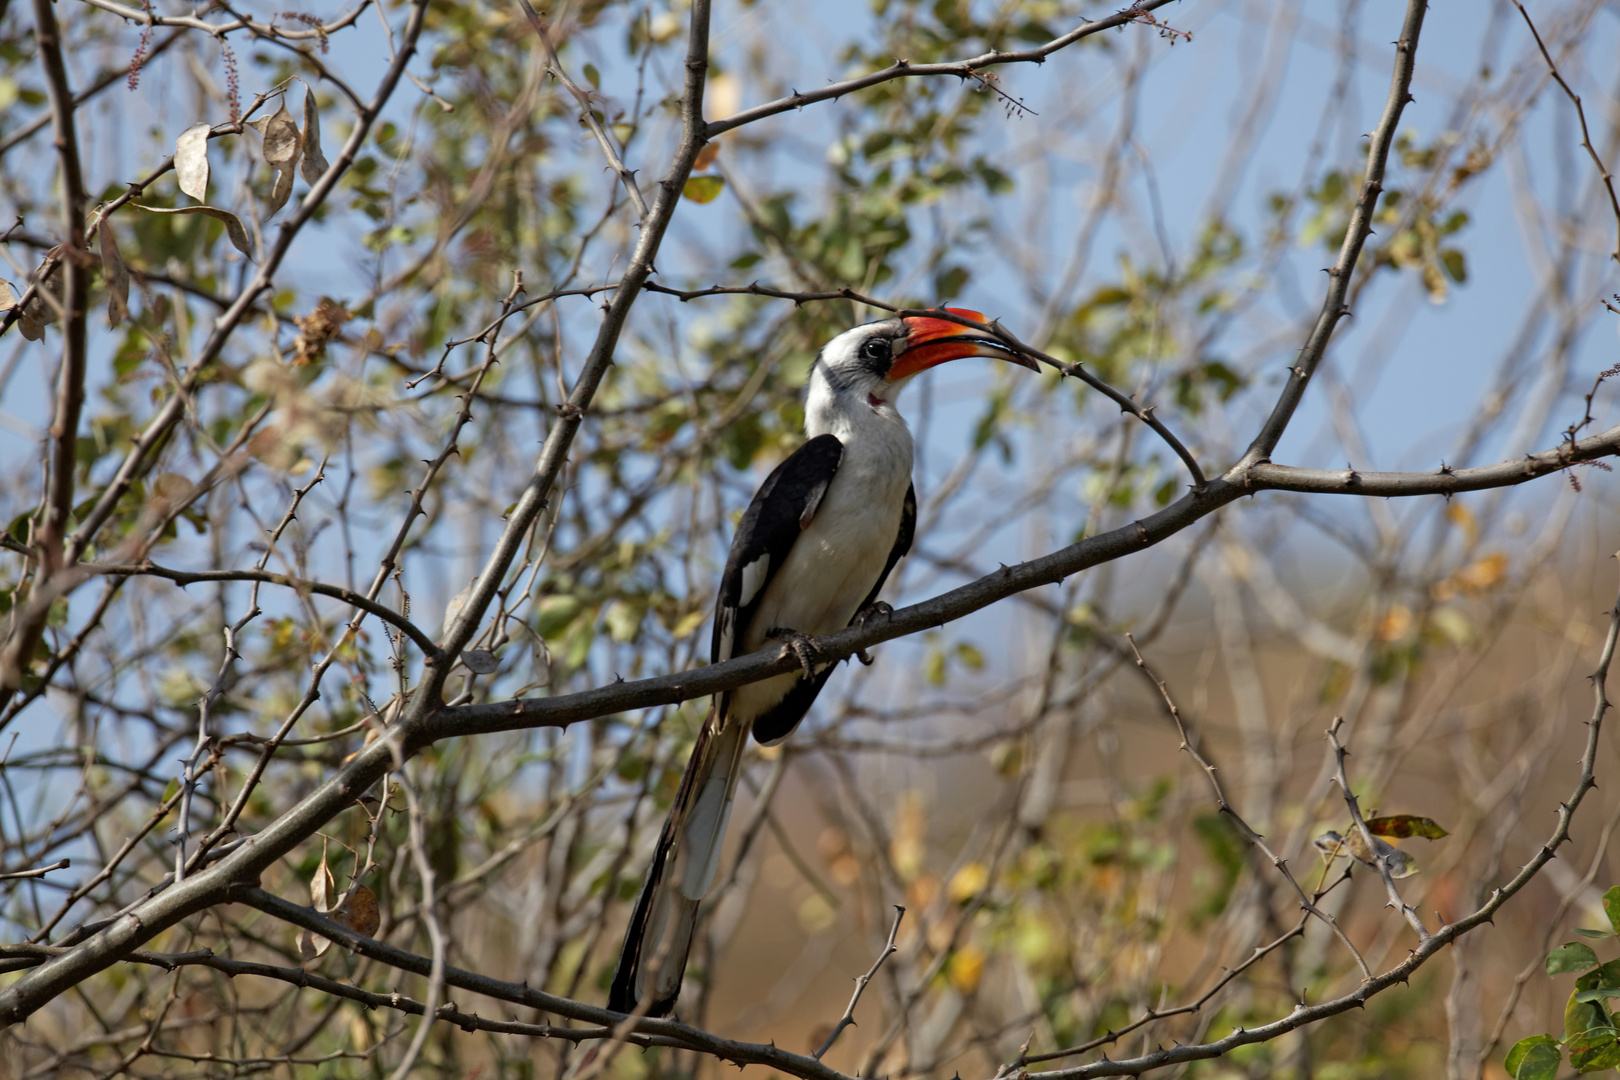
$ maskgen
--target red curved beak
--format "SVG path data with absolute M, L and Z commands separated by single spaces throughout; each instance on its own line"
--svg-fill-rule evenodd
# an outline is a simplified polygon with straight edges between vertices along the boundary
M 907 378 L 929 368 L 952 360 L 974 356 L 1003 359 L 1038 372 L 1040 367 L 1027 357 L 1010 349 L 987 330 L 980 331 L 956 322 L 924 316 L 912 316 L 902 320 L 907 329 L 905 350 L 894 360 L 887 376 L 888 381 L 893 382 Z M 950 313 L 987 326 L 988 321 L 982 313 L 966 309 L 946 308 Z

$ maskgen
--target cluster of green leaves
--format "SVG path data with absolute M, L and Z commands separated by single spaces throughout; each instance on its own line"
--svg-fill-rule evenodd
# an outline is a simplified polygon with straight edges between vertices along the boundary
M 1383 239 L 1370 250 L 1369 269 L 1415 270 L 1431 302 L 1440 303 L 1447 298 L 1451 285 L 1467 282 L 1467 257 L 1454 239 L 1470 223 L 1468 213 L 1451 205 L 1457 189 L 1485 165 L 1471 153 L 1443 179 L 1433 173 L 1454 140 L 1445 136 L 1425 145 L 1410 131 L 1397 135 L 1395 157 L 1409 178 L 1404 186 L 1387 185 L 1373 217 L 1374 230 Z M 1311 211 L 1298 231 L 1300 246 L 1320 245 L 1335 251 L 1342 239 L 1360 193 L 1359 178 L 1345 170 L 1332 169 L 1307 194 Z M 1281 219 L 1292 206 L 1290 197 L 1275 193 L 1271 198 L 1272 211 Z
M 1554 1080 L 1566 1054 L 1570 1064 L 1578 1073 L 1598 1072 L 1620 1067 L 1620 1030 L 1607 1002 L 1620 996 L 1620 957 L 1603 963 L 1590 945 L 1574 940 L 1555 948 L 1546 956 L 1545 967 L 1550 976 L 1580 972 L 1565 1008 L 1563 1038 L 1541 1033 L 1517 1041 L 1504 1058 L 1504 1068 L 1513 1080 Z M 1606 890 L 1601 903 L 1611 925 L 1606 931 L 1575 927 L 1573 933 L 1591 940 L 1614 940 L 1620 933 L 1620 885 Z

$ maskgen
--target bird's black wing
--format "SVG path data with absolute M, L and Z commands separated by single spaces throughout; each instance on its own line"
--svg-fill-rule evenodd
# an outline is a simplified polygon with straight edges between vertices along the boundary
M 833 670 L 833 665 L 828 665 L 815 675 L 798 681 L 775 706 L 753 720 L 753 735 L 763 745 L 773 745 L 785 739 L 801 721 L 828 680 Z M 855 619 L 875 601 L 894 566 L 908 553 L 914 537 L 917 513 L 914 486 L 908 485 L 899 530 L 884 569 L 856 614 Z
M 812 438 L 775 468 L 763 483 L 739 523 L 721 580 L 711 646 L 711 663 L 731 659 L 736 642 L 743 635 L 767 585 L 786 560 L 788 553 L 804 528 L 808 527 L 840 464 L 843 448 L 836 436 L 825 434 Z

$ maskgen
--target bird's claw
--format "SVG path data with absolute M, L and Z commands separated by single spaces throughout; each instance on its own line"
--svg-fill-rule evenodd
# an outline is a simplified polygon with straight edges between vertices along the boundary
M 766 637 L 783 640 L 782 653 L 783 657 L 790 654 L 797 658 L 802 668 L 806 679 L 812 679 L 816 676 L 815 663 L 820 654 L 811 637 L 789 628 L 771 628 Z
M 894 611 L 893 607 L 886 602 L 878 600 L 862 609 L 856 616 L 855 622 L 863 629 L 876 617 L 892 618 Z
M 864 630 L 873 619 L 878 617 L 892 618 L 894 610 L 891 605 L 886 602 L 879 600 L 863 608 L 856 616 L 854 623 Z M 856 658 L 865 666 L 870 666 L 874 663 L 874 659 L 866 649 L 858 649 L 855 653 Z

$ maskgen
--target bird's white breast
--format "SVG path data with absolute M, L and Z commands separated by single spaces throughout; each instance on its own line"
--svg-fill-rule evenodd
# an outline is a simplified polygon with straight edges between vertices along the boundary
M 899 532 L 906 492 L 911 480 L 912 442 L 903 422 L 890 410 L 888 416 L 871 415 L 872 422 L 836 432 L 844 446 L 840 465 L 810 525 L 800 535 L 766 589 L 744 635 L 739 654 L 764 648 L 772 628 L 791 629 L 810 636 L 829 633 L 846 627 L 881 576 Z M 799 676 L 795 672 L 733 691 L 732 714 L 751 719 L 781 699 Z

